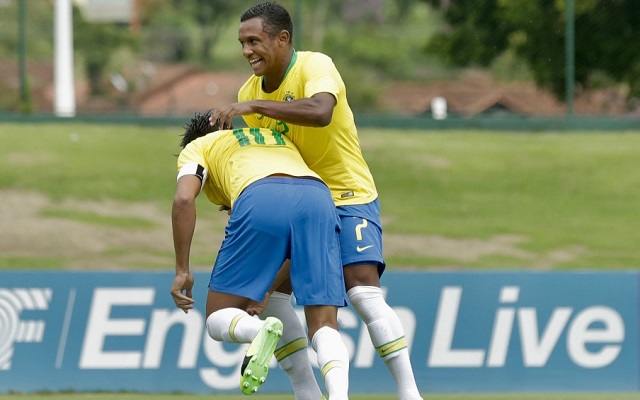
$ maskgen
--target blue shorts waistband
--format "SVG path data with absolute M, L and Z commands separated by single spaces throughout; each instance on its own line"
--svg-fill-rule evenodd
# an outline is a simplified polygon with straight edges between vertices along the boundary
M 326 184 L 317 178 L 304 176 L 303 177 L 285 176 L 269 176 L 264 178 L 263 178 L 256 181 L 247 186 L 245 190 L 251 187 L 257 186 L 265 184 L 277 184 L 300 185 L 310 185 L 315 186 L 321 188 L 328 188 Z

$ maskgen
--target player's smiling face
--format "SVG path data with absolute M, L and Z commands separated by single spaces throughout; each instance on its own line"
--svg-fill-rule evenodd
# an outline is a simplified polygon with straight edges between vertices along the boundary
M 282 35 L 273 36 L 269 33 L 263 30 L 262 18 L 253 18 L 240 23 L 238 39 L 242 47 L 242 51 L 244 56 L 249 62 L 256 76 L 268 75 L 278 75 L 282 69 L 282 58 L 283 50 L 287 45 L 287 41 L 283 39 Z

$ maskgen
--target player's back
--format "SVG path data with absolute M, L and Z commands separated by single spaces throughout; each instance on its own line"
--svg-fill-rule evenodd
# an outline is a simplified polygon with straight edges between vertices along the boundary
M 204 167 L 208 173 L 203 189 L 211 202 L 231 207 L 244 188 L 262 178 L 276 174 L 282 174 L 294 176 L 309 176 L 320 178 L 317 174 L 307 167 L 298 150 L 292 141 L 277 132 L 268 129 L 244 128 L 245 129 L 225 130 L 214 132 L 199 138 L 189 143 L 181 153 L 178 162 L 178 168 L 190 162 L 194 162 Z

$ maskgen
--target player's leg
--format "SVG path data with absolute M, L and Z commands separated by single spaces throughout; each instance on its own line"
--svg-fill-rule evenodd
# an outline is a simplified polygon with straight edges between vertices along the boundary
M 288 254 L 289 239 L 288 219 L 285 213 L 273 213 L 270 209 L 276 205 L 264 200 L 273 198 L 273 190 L 267 183 L 248 187 L 236 201 L 226 229 L 226 234 L 214 266 L 209 285 L 210 289 L 207 299 L 207 330 L 213 339 L 241 343 L 250 343 L 242 368 L 241 387 L 244 394 L 254 393 L 265 380 L 268 372 L 269 364 L 283 330 L 282 322 L 276 318 L 268 318 L 264 321 L 252 317 L 245 311 L 250 301 L 261 301 Z
M 309 334 L 328 393 L 328 398 L 337 400 L 348 399 L 348 389 L 349 353 L 338 331 L 337 318 L 337 308 L 347 305 L 339 249 L 339 221 L 328 188 L 318 182 L 313 181 L 312 187 L 302 190 L 298 211 L 292 218 L 291 267 L 291 281 L 298 304 L 304 306 Z
M 322 394 L 315 377 L 306 351 L 308 342 L 305 330 L 292 307 L 288 296 L 284 295 L 280 296 L 276 294 L 271 297 L 266 314 L 263 312 L 263 317 L 270 315 L 281 319 L 285 328 L 281 339 L 276 350 L 276 356 L 280 365 L 287 374 L 291 382 L 297 400 L 319 400 Z M 280 239 L 286 240 L 286 249 L 289 250 L 290 241 L 289 220 L 291 212 L 290 207 L 283 205 L 296 203 L 291 199 L 296 195 L 298 185 L 291 185 L 302 179 L 279 177 L 272 177 L 264 180 L 272 183 L 274 186 L 262 185 L 251 189 L 253 198 L 258 194 L 262 195 L 259 205 L 259 215 L 254 222 L 261 224 L 261 229 L 276 235 Z M 268 225 L 273 220 L 285 219 L 287 222 L 276 227 Z M 262 268 L 262 263 L 257 259 L 255 264 L 258 268 Z M 280 287 L 279 290 L 286 290 L 291 293 L 290 284 L 289 287 Z M 280 227 L 286 225 L 286 232 L 277 231 Z M 271 254 L 274 249 L 267 249 Z
M 382 255 L 382 233 L 379 221 L 378 204 L 375 202 L 368 205 L 337 207 L 341 217 L 342 229 L 340 235 L 345 284 L 351 305 L 366 325 L 373 344 L 381 358 L 391 373 L 396 383 L 399 400 L 416 400 L 421 398 L 414 376 L 403 327 L 399 318 L 392 308 L 388 305 L 380 288 L 380 277 L 385 267 Z M 354 214 L 368 217 L 353 217 Z M 360 207 L 354 213 L 353 207 Z
M 207 314 L 206 327 L 209 335 L 213 340 L 235 343 L 250 343 L 246 353 L 245 360 L 241 368 L 241 390 L 246 394 L 254 394 L 266 380 L 269 368 L 269 363 L 274 353 L 276 345 L 282 335 L 283 325 L 277 318 L 271 317 L 263 321 L 249 315 L 244 311 L 250 299 L 224 293 L 209 291 L 207 302 Z
M 291 290 L 280 292 L 286 288 L 280 287 L 277 291 L 273 292 L 265 309 L 259 317 L 264 318 L 271 316 L 281 320 L 284 326 L 283 334 L 279 341 L 274 354 L 280 365 L 287 375 L 293 388 L 296 400 L 318 400 L 322 398 L 322 393 L 315 377 L 307 351 L 308 341 L 306 332 L 291 303 Z
M 325 385 L 329 399 L 338 399 L 336 400 L 348 399 L 348 395 L 349 381 L 348 377 L 349 369 L 349 353 L 339 333 L 337 323 L 337 307 L 333 306 L 304 306 L 305 314 L 313 348 L 317 354 L 318 365 L 320 369 Z

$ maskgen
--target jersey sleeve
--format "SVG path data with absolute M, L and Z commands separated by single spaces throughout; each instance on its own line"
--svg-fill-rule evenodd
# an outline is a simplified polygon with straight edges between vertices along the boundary
M 338 100 L 340 86 L 337 79 L 341 79 L 336 67 L 331 58 L 323 54 L 317 54 L 305 60 L 305 74 L 304 93 L 305 97 L 309 98 L 316 94 L 325 92 L 330 93 Z
M 207 179 L 208 174 L 207 170 L 201 165 L 196 163 L 188 163 L 181 167 L 178 173 L 177 179 L 179 179 L 183 176 L 190 175 L 194 175 L 198 177 L 201 181 L 201 191 Z
M 192 142 L 183 149 L 178 158 L 177 166 L 178 168 L 178 172 L 177 179 L 186 175 L 194 175 L 199 177 L 201 181 L 201 189 L 204 185 L 208 175 L 203 155 L 196 145 L 196 142 Z

